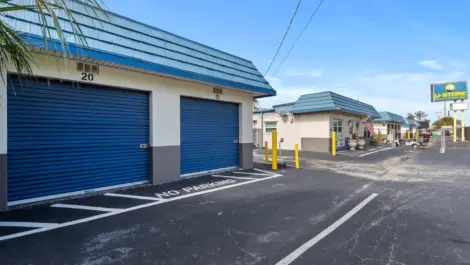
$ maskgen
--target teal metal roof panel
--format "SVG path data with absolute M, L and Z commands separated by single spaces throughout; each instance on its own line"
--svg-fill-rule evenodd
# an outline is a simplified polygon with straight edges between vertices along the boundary
M 291 106 L 295 104 L 295 102 L 288 102 L 290 103 L 285 103 L 271 106 L 274 108 L 289 106 Z
M 282 115 L 286 113 L 290 112 L 295 103 L 296 102 L 291 102 L 289 103 L 280 104 L 276 105 L 273 105 L 273 107 L 276 111 Z
M 165 31 L 107 11 L 107 18 L 98 11 L 93 11 L 93 7 L 76 0 L 65 0 L 69 6 L 76 20 L 80 25 L 88 44 L 88 48 L 105 53 L 122 55 L 127 58 L 135 58 L 137 65 L 141 65 L 142 61 L 183 71 L 204 77 L 197 80 L 226 80 L 232 85 L 237 83 L 242 84 L 242 89 L 262 92 L 268 95 L 275 95 L 275 91 L 250 61 L 187 39 Z M 24 33 L 38 36 L 42 36 L 41 22 L 36 12 L 28 10 L 9 12 L 3 17 L 3 21 L 15 29 Z M 62 28 L 66 35 L 67 39 L 71 45 L 80 45 L 73 36 L 71 26 L 64 12 L 59 10 L 58 14 Z M 14 0 L 7 3 L 0 3 L 0 6 L 33 4 L 34 0 Z M 58 39 L 56 32 L 52 29 L 52 37 Z M 48 17 L 48 22 L 52 26 L 52 18 Z M 222 85 L 228 85 L 223 82 L 213 82 Z M 249 89 L 249 87 L 258 88 L 260 89 Z M 37 45 L 35 41 L 32 45 Z
M 380 118 L 375 119 L 374 122 L 392 122 L 396 123 L 405 124 L 405 119 L 401 116 L 397 114 L 386 111 L 381 111 L 383 112 L 379 112 L 380 116 Z
M 277 111 L 274 109 L 260 109 L 262 110 L 257 110 L 253 111 L 253 114 L 270 113 L 274 113 Z
M 361 102 L 329 91 L 311 94 L 302 95 L 292 108 L 291 111 L 293 113 L 308 113 L 326 111 L 333 111 L 335 110 L 353 114 L 367 115 L 373 117 L 380 117 L 376 110 L 372 105 Z

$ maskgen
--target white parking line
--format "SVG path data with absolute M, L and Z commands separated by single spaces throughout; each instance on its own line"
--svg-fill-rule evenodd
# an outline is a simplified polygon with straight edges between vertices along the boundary
M 245 180 L 252 180 L 257 178 L 245 177 L 230 176 L 220 175 L 212 175 L 213 177 L 222 178 L 238 179 Z
M 259 173 L 243 172 L 236 171 L 234 172 L 230 172 L 232 173 L 239 174 L 254 175 L 266 176 L 270 176 L 274 174 L 270 173 L 271 174 L 263 173 Z
M 58 203 L 60 204 L 56 204 L 49 206 L 51 207 L 58 208 L 62 208 L 77 209 L 95 211 L 109 212 L 118 211 L 122 209 L 110 208 L 98 207 L 90 206 L 78 205 L 66 204 L 62 204 Z
M 106 193 L 105 196 L 118 197 L 128 198 L 133 199 L 145 200 L 158 201 L 162 201 L 166 199 L 162 199 L 154 197 L 141 196 L 133 195 L 122 194 L 112 193 Z
M 362 157 L 375 153 L 388 150 L 393 149 L 393 147 L 389 147 L 387 148 L 381 149 L 371 152 L 361 155 L 358 157 Z
M 373 193 L 363 201 L 343 216 L 316 236 L 308 241 L 288 255 L 280 261 L 275 264 L 277 265 L 289 265 L 309 249 L 344 223 L 363 208 L 379 194 Z
M 29 222 L 0 222 L 0 227 L 17 227 L 36 228 L 54 228 L 58 226 L 60 224 L 54 223 L 47 223 Z
M 36 229 L 8 235 L 0 237 L 0 241 L 2 241 L 48 231 L 59 228 L 66 227 L 87 222 L 120 214 L 165 203 L 180 200 L 198 195 L 205 194 L 227 189 L 249 184 L 266 180 L 281 177 L 282 175 L 278 174 L 272 175 L 274 176 L 264 178 L 256 179 L 231 185 L 225 186 L 203 191 L 188 194 L 180 196 L 167 199 L 160 199 L 148 197 L 120 194 L 108 193 L 104 195 L 131 198 L 149 198 L 146 200 L 154 200 L 156 201 L 144 204 L 128 208 L 118 211 L 105 213 L 93 216 L 72 221 L 58 224 L 49 224 L 52 226 L 40 226 L 41 228 Z
M 283 176 L 274 172 L 267 171 L 259 169 L 254 168 L 256 169 L 253 170 L 265 173 L 270 175 L 271 176 Z

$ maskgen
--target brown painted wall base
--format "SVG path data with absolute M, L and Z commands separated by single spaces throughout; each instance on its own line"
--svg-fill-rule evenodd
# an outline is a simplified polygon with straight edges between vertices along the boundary
M 301 138 L 301 149 L 302 151 L 323 152 L 330 152 L 330 150 L 331 138 Z
M 239 163 L 240 163 L 239 167 L 243 169 L 252 169 L 253 167 L 253 143 L 240 143 L 239 146 Z
M 180 180 L 180 146 L 160 146 L 158 147 L 151 147 L 150 176 L 150 183 L 154 185 L 159 184 L 171 182 Z
M 8 209 L 7 184 L 7 154 L 0 154 L 0 211 L 5 211 Z

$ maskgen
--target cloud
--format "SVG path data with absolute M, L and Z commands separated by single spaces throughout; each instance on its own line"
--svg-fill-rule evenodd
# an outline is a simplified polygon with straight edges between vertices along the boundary
M 293 70 L 285 72 L 284 75 L 287 76 L 297 76 L 314 77 L 322 77 L 324 72 L 318 69 L 313 69 L 315 70 L 301 71 Z
M 425 60 L 418 62 L 419 65 L 435 70 L 439 70 L 443 68 L 439 61 L 435 60 Z

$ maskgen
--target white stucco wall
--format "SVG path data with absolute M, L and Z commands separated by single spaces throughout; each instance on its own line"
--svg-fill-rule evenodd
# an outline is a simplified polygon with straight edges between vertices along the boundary
M 352 121 L 352 125 L 353 133 L 357 133 L 359 137 L 363 137 L 365 128 L 361 121 L 365 119 L 367 117 L 365 116 L 353 115 L 349 115 L 341 113 L 332 113 L 329 115 L 330 119 L 330 129 L 333 129 L 333 120 L 340 120 L 342 121 L 343 133 L 345 137 L 350 137 L 349 132 L 348 122 L 351 120 Z M 359 128 L 355 127 L 357 122 L 359 123 Z M 331 137 L 331 130 L 329 134 Z
M 301 137 L 314 138 L 329 138 L 329 115 L 325 113 L 306 114 L 296 115 L 289 114 L 285 120 L 277 113 L 265 113 L 263 116 L 263 123 L 271 121 L 277 121 L 278 143 L 282 137 L 284 141 L 281 145 L 282 150 L 294 150 L 295 144 L 299 144 L 299 150 L 301 150 Z M 270 150 L 272 147 L 272 134 L 270 133 L 263 132 L 263 141 L 267 141 Z M 257 129 L 261 129 L 261 114 L 254 114 L 252 119 L 257 121 Z
M 390 133 L 388 129 L 388 125 L 393 126 L 399 126 L 401 127 L 399 131 L 401 132 L 403 130 L 403 126 L 401 124 L 395 123 L 380 122 L 378 123 L 375 122 L 373 123 L 374 131 L 377 134 L 387 135 Z
M 361 138 L 364 134 L 365 126 L 360 122 L 367 116 L 350 115 L 343 113 L 324 113 L 318 113 L 294 115 L 289 114 L 286 123 L 278 113 L 267 113 L 263 114 L 263 123 L 271 121 L 277 121 L 278 142 L 282 138 L 284 138 L 284 143 L 282 143 L 282 150 L 294 150 L 295 144 L 299 144 L 299 148 L 301 151 L 301 138 L 317 138 L 324 139 L 331 138 L 331 131 L 333 128 L 333 120 L 341 120 L 343 124 L 343 138 L 349 137 L 348 121 L 353 120 L 353 132 L 357 132 Z M 253 121 L 256 121 L 256 129 L 261 129 L 261 114 L 253 114 L 252 125 L 253 127 Z M 272 144 L 272 133 L 263 133 L 263 141 L 268 141 L 268 146 L 271 150 Z M 356 129 L 355 123 L 359 121 L 359 128 Z M 291 123 L 291 118 L 294 121 Z
M 330 134 L 329 130 L 330 126 L 329 113 L 314 113 L 312 114 L 303 114 L 296 116 L 296 119 L 299 123 L 298 129 L 300 138 L 304 137 L 309 138 L 329 138 Z
M 216 100 L 213 90 L 213 86 L 142 73 L 109 67 L 101 66 L 99 74 L 95 74 L 93 82 L 81 81 L 81 73 L 77 71 L 75 61 L 49 56 L 37 54 L 34 59 L 40 67 L 33 67 L 33 71 L 36 76 L 48 77 L 115 87 L 120 88 L 141 90 L 150 92 L 150 115 L 151 123 L 150 146 L 171 146 L 180 145 L 180 96 L 186 96 Z M 253 95 L 246 92 L 224 88 L 223 93 L 220 97 L 220 101 L 239 103 L 240 117 L 239 125 L 240 129 L 239 138 L 239 143 L 253 143 L 252 125 Z M 7 150 L 6 93 L 6 83 L 0 82 L 0 153 Z M 9 66 L 9 71 L 14 72 L 14 68 Z

